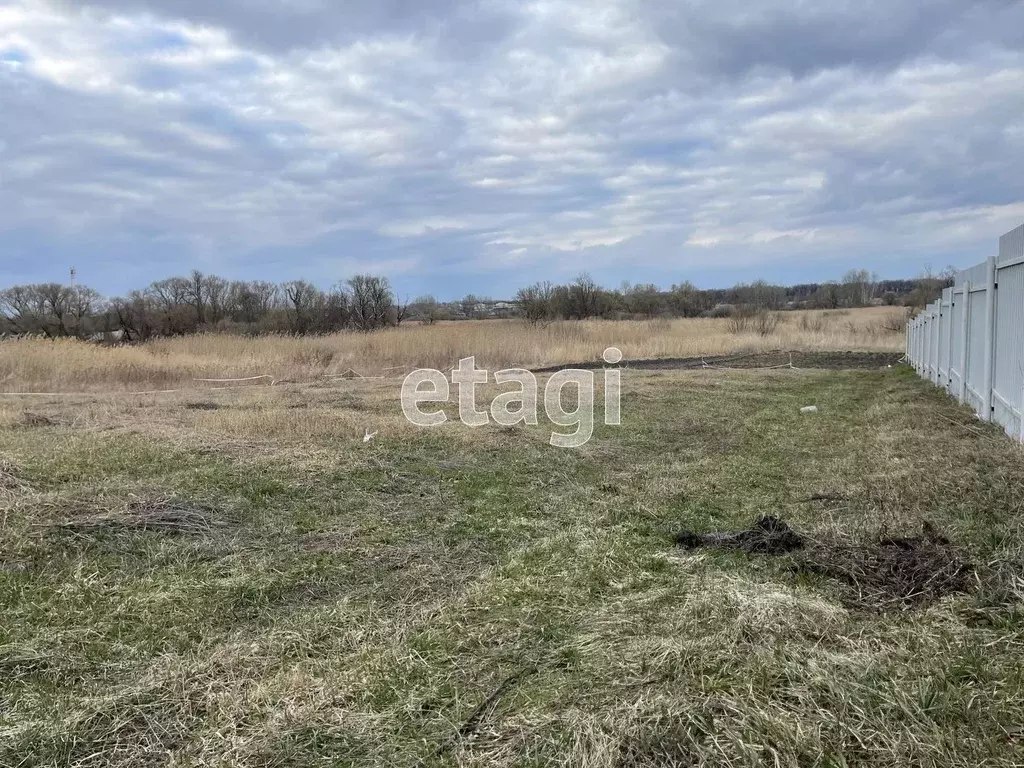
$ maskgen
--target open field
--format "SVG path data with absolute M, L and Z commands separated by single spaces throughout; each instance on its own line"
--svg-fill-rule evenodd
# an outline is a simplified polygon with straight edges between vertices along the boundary
M 395 381 L 334 381 L 216 392 L 0 400 L 0 765 L 499 766 L 1020 765 L 1024 760 L 1022 521 L 1024 462 L 1019 449 L 904 368 L 879 371 L 628 371 L 624 376 L 623 427 L 602 427 L 582 450 L 557 450 L 547 444 L 550 427 L 416 430 L 400 417 Z M 859 604 L 837 580 L 793 570 L 795 559 L 676 547 L 677 530 L 743 529 L 761 514 L 774 514 L 816 539 L 852 543 L 917 531 L 927 519 L 973 563 L 969 592 L 918 603 Z M 166 341 L 182 355 L 225 340 Z
M 448 370 L 464 357 L 475 354 L 479 366 L 495 370 L 511 366 L 539 367 L 597 360 L 608 346 L 618 346 L 627 359 L 685 357 L 771 350 L 904 350 L 901 309 L 871 308 L 867 309 L 778 313 L 779 324 L 771 334 L 733 333 L 728 319 L 560 322 L 536 328 L 517 321 L 478 321 L 421 326 L 413 325 L 368 334 L 348 333 L 316 338 L 273 337 L 247 338 L 214 334 L 157 340 L 141 346 L 106 348 L 75 341 L 51 342 L 40 340 L 0 341 L 0 392 L 131 391 L 193 387 L 195 378 L 235 378 L 265 375 L 280 380 L 307 380 L 353 369 L 364 376 L 397 375 L 419 366 Z

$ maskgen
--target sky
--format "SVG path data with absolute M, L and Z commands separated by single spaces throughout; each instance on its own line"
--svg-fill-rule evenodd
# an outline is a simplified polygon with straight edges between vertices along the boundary
M 786 284 L 837 278 L 853 267 L 896 278 L 974 264 L 997 252 L 998 236 L 1024 222 L 1024 2 L 1007 0 L 542 0 L 0 0 L 0 284 L 66 280 L 72 265 L 81 281 L 111 296 L 193 268 L 235 279 L 308 279 L 326 287 L 361 271 L 386 275 L 401 295 L 508 297 L 534 280 L 566 281 L 585 270 L 604 285 L 646 282 L 720 287 L 761 278 Z

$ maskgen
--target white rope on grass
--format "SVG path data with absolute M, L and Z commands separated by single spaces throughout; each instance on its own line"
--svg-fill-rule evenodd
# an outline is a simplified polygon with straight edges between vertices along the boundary
M 734 370 L 738 371 L 745 370 L 772 370 L 783 369 L 802 370 L 792 364 L 792 354 L 790 351 L 788 363 L 772 366 L 754 366 L 741 368 L 715 365 L 708 364 L 703 357 L 701 359 L 704 369 L 719 370 Z M 746 357 L 756 356 L 757 352 L 752 354 L 733 358 L 732 360 L 742 359 Z
M 23 393 L 13 392 L 0 392 L 0 397 L 95 397 L 111 395 L 117 395 L 130 396 L 164 394 L 184 392 L 199 393 L 199 392 L 220 391 L 239 389 L 252 389 L 252 387 L 244 386 L 226 386 L 224 387 L 212 387 L 200 389 L 173 389 L 163 390 L 129 391 L 120 392 L 111 390 L 91 392 L 27 392 Z
M 323 374 L 323 377 L 328 379 L 339 378 L 379 379 L 383 379 L 387 377 L 383 376 L 365 376 L 350 368 L 341 373 L 333 374 Z
M 244 382 L 270 379 L 272 387 L 276 383 L 276 379 L 269 375 L 260 375 L 252 377 L 238 378 L 212 379 L 200 378 L 193 379 L 194 382 L 211 383 L 223 383 Z
M 78 397 L 101 396 L 111 394 L 134 395 L 161 394 L 179 392 L 186 390 L 173 389 L 175 390 L 168 390 L 134 391 L 122 392 L 101 391 L 93 392 L 0 392 L 0 396 L 7 397 L 58 397 L 63 396 Z

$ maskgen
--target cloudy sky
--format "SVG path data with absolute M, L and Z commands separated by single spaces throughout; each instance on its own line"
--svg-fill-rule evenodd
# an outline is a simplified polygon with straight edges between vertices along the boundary
M 327 285 L 361 270 L 388 275 L 401 293 L 506 295 L 536 279 L 566 280 L 584 269 L 609 286 L 622 281 L 727 285 L 743 280 L 805 281 L 837 277 L 848 267 L 865 267 L 893 277 L 977 262 L 995 252 L 998 236 L 1024 221 L 1024 3 L 1014 0 L 135 0 L 0 0 L 0 284 L 64 279 L 73 263 L 82 281 L 110 294 L 197 267 L 233 278 L 308 279 Z

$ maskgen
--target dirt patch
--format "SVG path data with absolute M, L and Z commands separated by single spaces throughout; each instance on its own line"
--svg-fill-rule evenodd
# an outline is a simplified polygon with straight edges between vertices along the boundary
M 352 546 L 353 541 L 357 541 L 358 531 L 326 531 L 304 535 L 298 540 L 298 547 L 304 551 L 314 553 L 339 553 L 348 551 Z
M 769 554 L 774 555 L 787 553 L 805 547 L 805 539 L 778 518 L 768 516 L 760 518 L 749 530 L 734 532 L 714 532 L 701 534 L 687 531 L 683 531 L 676 535 L 676 544 L 688 548 L 708 547 L 715 548 L 736 549 L 751 553 Z
M 739 550 L 750 554 L 779 555 L 792 554 L 794 571 L 823 575 L 842 584 L 847 602 L 855 606 L 875 609 L 915 605 L 936 600 L 947 595 L 968 592 L 977 581 L 976 572 L 971 562 L 927 521 L 920 536 L 881 539 L 870 544 L 856 545 L 814 540 L 795 531 L 782 521 L 773 517 L 763 517 L 745 531 L 700 533 L 684 531 L 675 536 L 677 545 L 690 549 L 702 547 Z
M 92 534 L 125 531 L 156 532 L 168 535 L 206 535 L 227 526 L 228 522 L 214 510 L 198 505 L 174 501 L 138 502 L 129 504 L 123 512 L 80 516 L 57 524 L 53 528 L 59 531 L 76 534 Z
M 548 373 L 571 368 L 588 370 L 615 367 L 642 370 L 696 370 L 706 368 L 748 369 L 785 368 L 791 365 L 795 368 L 835 370 L 879 370 L 898 364 L 903 357 L 902 353 L 876 352 L 794 351 L 774 351 L 730 356 L 716 356 L 638 360 L 625 360 L 614 367 L 594 361 L 532 369 L 534 373 Z

